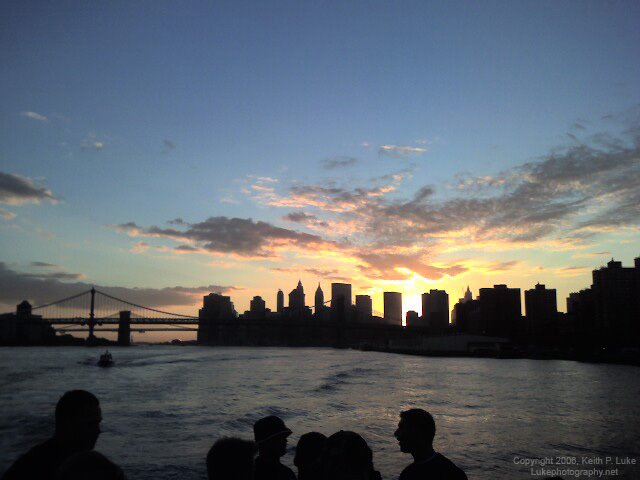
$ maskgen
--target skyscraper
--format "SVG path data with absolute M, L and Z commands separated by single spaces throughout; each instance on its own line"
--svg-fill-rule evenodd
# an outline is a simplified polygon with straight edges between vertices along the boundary
M 324 306 L 324 295 L 319 282 L 318 282 L 318 286 L 315 293 L 315 312 L 318 316 L 322 313 Z
M 383 292 L 384 312 L 384 319 L 387 324 L 402 325 L 402 294 L 399 292 Z
M 449 325 L 449 298 L 447 293 L 443 290 L 432 289 L 429 293 L 422 294 L 422 313 L 427 326 L 436 330 L 445 330 Z
M 277 313 L 282 314 L 284 310 L 284 295 L 281 289 L 279 289 L 277 295 Z
M 361 323 L 367 323 L 371 322 L 372 318 L 372 298 L 368 295 L 356 295 L 356 303 L 355 307 L 356 313 L 356 322 Z
M 301 281 L 299 280 L 297 287 L 289 293 L 289 311 L 302 311 L 305 307 L 305 296 L 303 287 Z
M 534 343 L 538 343 L 549 339 L 554 335 L 557 324 L 558 311 L 557 310 L 557 298 L 555 289 L 546 289 L 545 285 L 537 283 L 534 289 L 526 290 L 524 294 L 525 300 L 525 311 L 528 331 L 527 334 L 528 340 Z
M 352 303 L 352 297 L 351 284 L 339 283 L 331 283 L 331 312 L 333 321 L 337 321 L 341 320 L 346 321 L 350 321 L 350 315 Z M 344 310 L 343 312 L 338 312 L 337 310 L 339 303 L 339 299 L 342 299 L 342 303 Z
M 503 284 L 501 285 L 496 285 L 492 288 L 480 288 L 479 301 L 480 323 L 481 332 L 487 335 L 513 338 L 522 331 L 521 304 L 521 293 L 519 288 L 509 288 Z

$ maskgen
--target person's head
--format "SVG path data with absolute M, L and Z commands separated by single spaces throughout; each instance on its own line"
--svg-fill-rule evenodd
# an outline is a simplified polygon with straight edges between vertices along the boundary
M 322 459 L 324 479 L 329 480 L 369 480 L 375 478 L 375 472 L 373 464 L 373 455 L 371 450 L 364 439 L 357 433 L 350 431 L 340 431 L 331 435 L 326 441 Z
M 86 451 L 75 454 L 68 459 L 61 465 L 55 478 L 57 480 L 125 480 L 124 474 L 120 468 L 103 455 L 95 451 Z
M 326 436 L 318 432 L 310 432 L 301 436 L 296 447 L 296 450 L 293 463 L 298 469 L 311 468 L 317 468 L 320 462 L 327 438 Z
M 412 453 L 432 448 L 435 431 L 435 423 L 431 414 L 425 410 L 415 408 L 400 413 L 400 421 L 397 429 L 394 434 L 398 440 L 401 451 L 407 453 Z
M 56 406 L 55 415 L 55 428 L 57 437 L 73 444 L 78 448 L 82 450 L 89 450 L 93 449 L 100 433 L 100 423 L 102 419 L 100 407 L 98 399 L 92 393 L 82 390 L 73 390 L 67 392 L 61 397 Z
M 261 456 L 275 457 L 279 458 L 286 454 L 287 438 L 292 432 L 278 416 L 268 416 L 256 421 L 253 428 L 254 432 L 255 441 Z
M 236 438 L 222 438 L 214 443 L 207 454 L 206 461 L 207 471 L 209 480 L 253 480 L 254 460 L 256 449 L 254 442 Z

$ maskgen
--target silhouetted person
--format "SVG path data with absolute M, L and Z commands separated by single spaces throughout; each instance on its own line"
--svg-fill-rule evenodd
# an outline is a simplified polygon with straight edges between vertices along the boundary
M 322 477 L 322 456 L 327 438 L 326 436 L 318 432 L 310 432 L 301 436 L 296 447 L 296 451 L 293 463 L 298 468 L 298 480 L 320 480 Z
M 119 467 L 99 452 L 93 451 L 85 451 L 72 456 L 61 465 L 55 478 L 57 480 L 126 480 L 124 473 Z
M 394 435 L 398 440 L 401 452 L 409 453 L 413 456 L 414 462 L 405 468 L 400 475 L 399 480 L 467 480 L 466 474 L 452 462 L 442 455 L 433 450 L 433 441 L 435 434 L 435 423 L 431 414 L 421 409 L 411 409 L 400 413 L 399 425 Z
M 34 447 L 16 461 L 3 476 L 2 480 L 50 480 L 55 478 L 55 474 L 62 463 L 75 454 L 88 451 L 93 449 L 100 433 L 101 412 L 98 399 L 92 394 L 83 390 L 73 390 L 65 393 L 57 403 L 55 411 L 55 432 L 52 438 Z
M 373 455 L 371 450 L 364 439 L 357 433 L 350 431 L 340 431 L 330 436 L 326 442 L 322 459 L 323 467 L 323 480 L 381 480 L 381 475 L 374 469 L 373 460 Z
M 292 432 L 287 428 L 282 420 L 276 416 L 268 416 L 257 421 L 254 425 L 254 429 L 255 441 L 258 448 L 259 454 L 255 462 L 255 472 L 254 476 L 255 480 L 295 480 L 296 477 L 292 470 L 280 462 L 280 458 L 286 454 L 287 438 Z
M 254 460 L 256 451 L 256 447 L 253 442 L 236 438 L 222 438 L 214 443 L 207 455 L 206 460 L 208 480 L 253 480 L 254 476 Z

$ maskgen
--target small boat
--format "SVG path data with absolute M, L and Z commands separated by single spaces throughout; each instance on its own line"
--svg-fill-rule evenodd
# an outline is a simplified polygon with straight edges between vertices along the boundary
M 101 367 L 110 367 L 114 365 L 114 361 L 113 361 L 111 353 L 107 350 L 100 357 L 100 358 L 97 364 L 97 365 Z

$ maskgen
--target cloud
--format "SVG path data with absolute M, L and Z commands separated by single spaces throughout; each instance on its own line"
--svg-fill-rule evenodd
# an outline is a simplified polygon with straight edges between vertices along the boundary
M 425 153 L 427 149 L 423 147 L 418 147 L 395 145 L 381 145 L 378 149 L 378 153 L 381 155 L 386 155 L 391 156 L 397 158 L 409 158 L 419 156 Z
M 57 267 L 57 265 L 45 262 L 39 261 L 33 261 L 32 263 L 31 261 L 31 266 L 35 267 L 48 268 Z
M 308 214 L 302 211 L 297 212 L 293 212 L 288 214 L 283 217 L 282 216 L 283 220 L 296 223 L 305 224 L 311 226 L 328 227 L 328 223 L 319 219 L 316 215 Z
M 338 156 L 328 159 L 322 160 L 321 164 L 325 169 L 330 170 L 349 167 L 353 166 L 357 163 L 357 159 L 352 157 L 344 156 Z
M 104 149 L 106 145 L 104 141 L 100 139 L 94 134 L 90 134 L 82 140 L 80 145 L 82 149 L 95 149 L 96 151 L 100 151 Z
M 88 283 L 80 282 L 64 282 L 59 278 L 51 276 L 39 276 L 34 274 L 22 273 L 7 268 L 6 263 L 0 262 L 0 303 L 9 304 L 16 304 L 25 299 L 29 300 L 33 306 L 37 306 L 54 301 L 89 290 L 93 285 Z M 241 290 L 241 287 L 214 285 L 190 287 L 181 286 L 162 288 L 132 288 L 116 286 L 105 286 L 95 285 L 96 289 L 105 293 L 124 300 L 149 307 L 162 307 L 188 305 L 193 305 L 198 302 L 198 297 L 210 293 L 226 293 L 233 291 Z M 74 280 L 71 278 L 61 278 L 66 280 Z
M 134 221 L 114 226 L 117 230 L 135 237 L 157 237 L 195 244 L 203 251 L 213 253 L 232 253 L 242 257 L 268 257 L 274 255 L 276 249 L 280 247 L 291 247 L 310 248 L 328 243 L 319 236 L 300 232 L 275 226 L 267 222 L 238 218 L 231 218 L 221 216 L 209 218 L 202 222 L 189 224 L 184 230 L 169 228 L 165 229 L 154 226 L 146 228 L 138 226 Z
M 27 203 L 38 203 L 43 200 L 55 203 L 59 200 L 53 195 L 51 191 L 41 186 L 37 186 L 32 179 L 25 177 L 8 173 L 0 172 L 0 203 L 11 205 L 19 205 Z
M 369 278 L 378 278 L 388 280 L 402 280 L 408 278 L 414 273 L 426 279 L 437 280 L 447 276 L 453 277 L 467 271 L 467 268 L 459 265 L 454 265 L 446 267 L 440 267 L 428 264 L 421 260 L 421 255 L 414 253 L 371 253 L 360 251 L 362 252 L 356 253 L 356 257 L 363 261 L 364 265 L 359 266 L 360 271 Z
M 16 214 L 14 213 L 0 208 L 0 217 L 4 218 L 2 219 L 10 220 L 16 217 Z
M 21 113 L 21 117 L 22 116 L 29 119 L 44 122 L 48 122 L 48 118 L 45 116 L 35 112 L 31 111 L 24 111 L 22 112 Z

